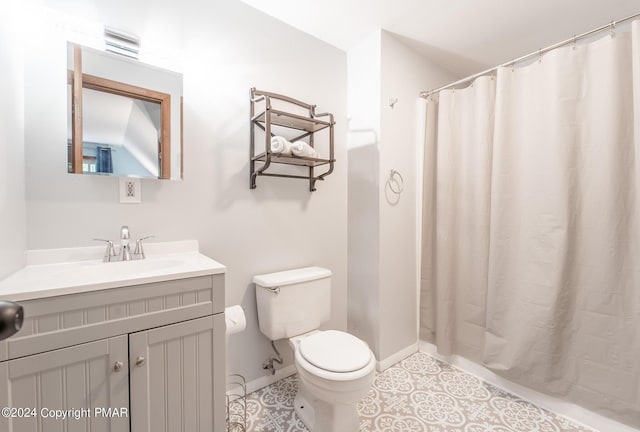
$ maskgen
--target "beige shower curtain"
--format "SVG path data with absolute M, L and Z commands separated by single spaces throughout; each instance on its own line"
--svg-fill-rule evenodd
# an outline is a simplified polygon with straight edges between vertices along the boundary
M 640 184 L 640 22 L 634 22 L 631 31 L 604 37 L 592 43 L 554 50 L 526 67 L 498 69 L 497 76 L 479 78 L 469 89 L 441 91 L 438 101 L 427 101 L 424 190 L 421 307 L 421 338 L 435 343 L 442 354 L 461 354 L 516 382 L 568 400 L 635 427 L 640 427 Z

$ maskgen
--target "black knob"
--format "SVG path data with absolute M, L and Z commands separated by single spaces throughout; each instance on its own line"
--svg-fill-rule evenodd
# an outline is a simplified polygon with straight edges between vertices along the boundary
M 6 339 L 12 336 L 19 331 L 22 327 L 24 319 L 24 312 L 23 307 L 16 303 L 7 301 L 0 301 L 0 340 Z

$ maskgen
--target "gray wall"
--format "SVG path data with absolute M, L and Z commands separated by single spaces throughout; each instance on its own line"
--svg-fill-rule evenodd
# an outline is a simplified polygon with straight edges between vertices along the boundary
M 415 345 L 418 340 L 418 275 L 416 255 L 418 250 L 419 226 L 417 204 L 419 200 L 421 145 L 419 141 L 418 94 L 422 91 L 454 81 L 456 77 L 424 58 L 386 31 L 377 30 L 348 52 L 349 169 L 348 236 L 349 282 L 348 327 L 350 331 L 367 341 L 384 368 L 394 361 L 396 354 Z M 386 184 L 391 169 L 399 170 L 404 180 L 404 190 L 400 196 L 391 194 Z M 392 109 L 389 105 L 389 99 L 399 99 Z
M 167 46 L 177 48 L 184 72 L 184 182 L 142 180 L 142 205 L 122 205 L 118 203 L 118 178 L 66 174 L 66 38 L 58 24 L 34 28 L 33 44 L 28 47 L 25 78 L 26 82 L 27 217 L 28 249 L 91 245 L 94 237 L 115 238 L 122 224 L 128 224 L 134 237 L 155 234 L 158 241 L 198 238 L 202 252 L 227 265 L 226 305 L 241 303 L 247 312 L 248 331 L 229 337 L 229 371 L 242 373 L 250 380 L 263 375 L 261 364 L 272 350 L 258 329 L 252 275 L 308 265 L 325 266 L 333 271 L 332 318 L 327 327 L 346 329 L 347 264 L 346 111 L 346 54 L 236 1 L 196 2 L 157 1 L 149 12 L 138 1 L 82 1 L 83 17 L 138 34 L 148 46 L 168 38 Z M 317 105 L 319 111 L 332 111 L 336 116 L 336 171 L 311 194 L 305 181 L 274 178 L 258 178 L 258 188 L 250 191 L 248 176 L 249 130 L 249 90 L 251 86 L 282 93 Z M 288 345 L 282 344 L 287 363 L 292 362 Z
M 389 32 L 383 31 L 381 35 L 381 96 L 380 213 L 380 260 L 381 316 L 380 320 L 381 354 L 384 359 L 418 341 L 418 317 L 417 313 L 419 282 L 416 257 L 419 236 L 418 207 L 422 200 L 418 193 L 422 183 L 420 168 L 423 143 L 418 141 L 420 135 L 419 104 L 417 97 L 420 92 L 452 82 L 458 78 L 408 47 Z M 400 196 L 391 193 L 386 184 L 391 169 L 399 170 L 404 180 L 404 190 Z M 389 106 L 389 99 L 398 99 L 393 108 Z
M 348 72 L 348 114 L 349 120 L 348 143 L 349 160 L 348 169 L 348 187 L 349 191 L 348 212 L 348 286 L 348 328 L 350 332 L 366 341 L 380 361 L 379 325 L 380 311 L 379 259 L 380 251 L 378 231 L 380 226 L 379 207 L 379 191 L 380 80 L 380 33 L 376 32 L 361 41 L 348 52 L 347 68 Z
M 23 99 L 23 72 L 22 51 L 19 42 L 19 17 L 11 5 L 6 5 L 0 17 L 0 68 L 2 75 L 0 82 L 0 279 L 23 266 L 26 236 L 25 227 L 25 208 L 24 145 L 23 124 L 24 120 Z

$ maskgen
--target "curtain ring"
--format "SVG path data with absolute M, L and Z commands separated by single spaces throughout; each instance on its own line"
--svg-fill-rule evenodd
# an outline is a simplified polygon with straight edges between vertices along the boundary
M 615 38 L 616 36 L 616 30 L 615 32 L 616 25 L 616 21 L 611 21 L 610 28 L 611 26 L 611 32 L 610 34 L 612 38 Z
M 395 194 L 400 195 L 403 191 L 404 185 L 404 181 L 402 176 L 396 169 L 391 169 L 389 177 L 387 184 L 390 190 Z
M 577 41 L 577 37 L 578 36 L 574 35 L 572 45 L 572 49 L 574 50 L 576 49 Z

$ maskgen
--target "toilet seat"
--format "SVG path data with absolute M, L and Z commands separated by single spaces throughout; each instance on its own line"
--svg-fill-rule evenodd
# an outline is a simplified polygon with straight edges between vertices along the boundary
M 367 366 L 370 362 L 372 354 L 367 344 L 358 338 L 348 333 L 334 330 L 329 330 L 315 333 L 301 340 L 299 346 L 300 355 L 308 362 L 312 365 L 324 371 L 338 373 L 346 373 L 360 370 Z

